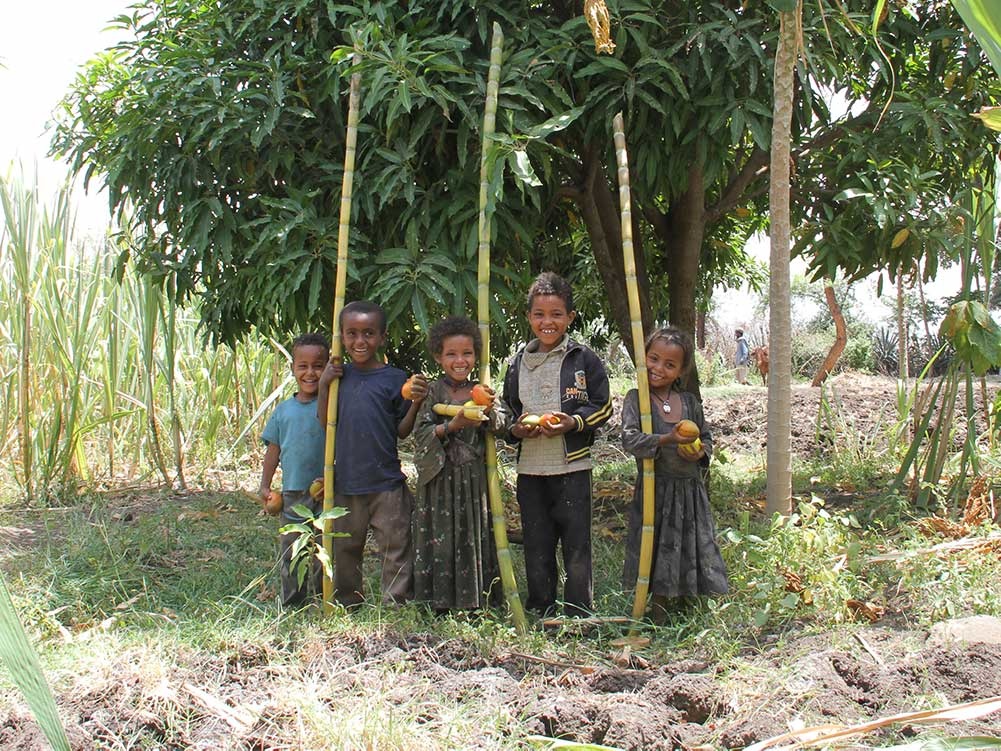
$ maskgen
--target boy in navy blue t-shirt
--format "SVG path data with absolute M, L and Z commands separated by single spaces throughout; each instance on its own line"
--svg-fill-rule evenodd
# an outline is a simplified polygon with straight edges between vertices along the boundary
M 262 435 L 266 447 L 259 493 L 263 503 L 268 501 L 275 472 L 280 463 L 282 471 L 282 525 L 305 521 L 290 509 L 300 502 L 317 514 L 322 510 L 322 503 L 311 498 L 308 491 L 310 484 L 323 475 L 324 430 L 316 421 L 316 403 L 320 377 L 329 359 L 329 345 L 325 337 L 319 334 L 305 334 L 294 340 L 291 349 L 292 358 L 291 369 L 299 389 L 294 396 L 279 403 L 265 425 Z M 293 532 L 281 535 L 280 571 L 282 590 L 282 605 L 289 606 L 300 604 L 311 594 L 320 594 L 322 570 L 316 558 L 311 560 L 309 576 L 300 583 L 297 577 L 290 571 L 292 546 L 299 535 Z
M 342 308 L 339 321 L 344 351 L 351 363 L 329 362 L 321 375 L 316 413 L 325 426 L 330 382 L 339 378 L 336 442 L 335 505 L 345 507 L 350 513 L 333 521 L 333 530 L 349 536 L 333 538 L 335 600 L 348 607 L 363 601 L 362 560 L 367 531 L 372 528 L 382 561 L 381 585 L 383 602 L 403 602 L 411 597 L 413 572 L 410 530 L 413 501 L 398 459 L 397 441 L 411 433 L 420 405 L 427 393 L 427 381 L 418 374 L 413 381 L 413 401 L 404 399 L 400 391 L 407 378 L 406 372 L 378 361 L 377 352 L 386 340 L 386 318 L 384 310 L 373 302 L 355 301 Z

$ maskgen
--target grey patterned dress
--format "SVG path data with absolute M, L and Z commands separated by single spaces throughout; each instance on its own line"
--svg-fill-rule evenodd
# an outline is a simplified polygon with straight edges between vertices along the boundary
M 435 435 L 435 426 L 451 419 L 434 414 L 432 404 L 450 402 L 448 388 L 441 379 L 429 385 L 429 393 L 418 414 L 414 432 L 416 447 L 415 460 L 418 476 L 412 531 L 414 551 L 414 595 L 416 600 L 427 602 L 436 610 L 477 609 L 497 601 L 501 591 L 495 546 L 490 520 L 484 450 L 487 430 L 497 430 L 504 422 L 499 401 L 492 411 L 486 428 L 467 428 L 442 440 Z
M 658 435 L 672 432 L 677 420 L 690 419 L 700 427 L 702 443 L 708 458 L 712 450 L 712 437 L 705 425 L 701 406 L 692 393 L 682 392 L 682 415 L 669 415 L 676 421 L 668 423 L 659 409 L 653 408 L 653 435 L 641 432 L 637 390 L 633 389 L 625 397 L 622 414 L 622 440 L 624 449 L 637 457 L 638 474 L 629 519 L 623 580 L 624 588 L 631 589 L 636 586 L 642 523 L 642 458 L 655 458 L 655 514 L 653 563 L 650 578 L 650 594 L 673 598 L 685 596 L 722 594 L 730 590 L 725 567 L 715 539 L 715 529 L 703 476 L 705 458 L 700 462 L 690 462 L 680 457 L 674 445 L 658 446 Z

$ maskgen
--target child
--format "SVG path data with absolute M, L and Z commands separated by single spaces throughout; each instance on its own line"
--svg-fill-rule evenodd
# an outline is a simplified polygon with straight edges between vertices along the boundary
M 431 408 L 437 403 L 462 405 L 473 397 L 474 383 L 469 380 L 481 351 L 481 336 L 476 323 L 465 317 L 449 317 L 436 324 L 430 331 L 428 346 L 435 360 L 443 369 L 443 377 L 430 384 L 427 397 L 417 417 L 415 462 L 418 476 L 413 525 L 415 599 L 428 602 L 436 610 L 484 608 L 499 595 L 498 569 L 490 516 L 484 455 L 486 440 L 493 440 L 492 433 L 504 427 L 503 413 L 495 403 L 492 391 L 484 389 L 476 394 L 483 401 L 490 400 L 483 411 L 488 420 L 482 422 L 460 414 L 453 417 L 438 416 Z
M 517 494 L 522 524 L 528 594 L 526 607 L 546 616 L 554 611 L 557 593 L 556 545 L 561 543 L 565 572 L 564 608 L 566 615 L 587 616 L 592 606 L 591 500 L 591 468 L 590 449 L 596 430 L 609 419 L 612 411 L 607 374 L 597 355 L 585 346 L 570 339 L 566 332 L 576 315 L 571 287 L 558 275 L 548 272 L 538 276 L 528 291 L 528 321 L 535 337 L 514 357 L 505 377 L 503 399 L 514 421 L 508 434 L 519 444 Z
M 386 603 L 401 603 L 412 596 L 411 520 L 413 498 L 406 485 L 397 450 L 397 441 L 411 433 L 418 409 L 427 392 L 427 381 L 420 375 L 413 377 L 413 402 L 404 399 L 400 391 L 408 376 L 403 371 L 382 363 L 376 356 L 386 337 L 386 318 L 384 310 L 373 302 L 355 301 L 342 308 L 339 321 L 345 353 L 350 357 L 350 363 L 329 362 L 321 375 L 316 413 L 325 427 L 330 382 L 340 378 L 336 436 L 335 505 L 346 508 L 350 513 L 333 521 L 333 531 L 348 536 L 333 538 L 335 600 L 349 607 L 363 602 L 362 561 L 367 532 L 372 527 L 382 561 L 382 600 Z
M 317 514 L 321 511 L 320 504 L 309 496 L 308 488 L 312 482 L 323 475 L 324 431 L 315 418 L 319 379 L 329 358 L 329 346 L 325 337 L 319 334 L 306 334 L 294 339 L 291 350 L 292 358 L 291 369 L 298 387 L 297 394 L 278 405 L 265 425 L 262 438 L 266 446 L 259 496 L 266 503 L 270 494 L 274 474 L 280 462 L 282 470 L 282 525 L 305 521 L 290 509 L 300 502 Z M 322 571 L 316 558 L 311 560 L 309 573 L 300 586 L 298 579 L 290 569 L 292 547 L 299 533 L 287 533 L 280 536 L 281 553 L 280 570 L 283 606 L 301 605 L 309 596 L 320 592 Z
M 626 451 L 636 456 L 638 467 L 644 458 L 655 458 L 655 517 L 653 559 L 650 581 L 654 622 L 663 622 L 670 599 L 697 595 L 723 594 L 729 590 L 725 566 L 715 540 L 715 530 L 702 471 L 708 465 L 712 449 L 711 435 L 705 424 L 701 405 L 692 393 L 680 390 L 693 360 L 693 347 L 689 337 L 677 328 L 664 328 L 651 333 L 646 342 L 646 363 L 649 381 L 653 427 L 652 435 L 641 432 L 637 389 L 630 390 L 625 397 L 622 413 L 622 442 Z M 631 588 L 636 585 L 642 522 L 642 477 L 639 473 L 630 514 L 624 573 L 624 587 Z M 675 428 L 683 418 L 694 422 L 700 429 L 701 448 L 694 448 L 695 437 L 682 437 Z

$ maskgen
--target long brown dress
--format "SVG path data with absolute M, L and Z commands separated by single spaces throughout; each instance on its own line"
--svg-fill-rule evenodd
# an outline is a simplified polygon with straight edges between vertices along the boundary
M 414 598 L 429 603 L 435 610 L 478 609 L 496 602 L 501 588 L 498 571 L 496 551 L 490 520 L 484 452 L 485 440 L 493 437 L 492 431 L 504 424 L 499 399 L 483 428 L 468 428 L 440 439 L 435 434 L 435 427 L 451 418 L 436 415 L 431 409 L 434 403 L 449 403 L 449 391 L 442 379 L 429 385 L 429 392 L 418 415 L 414 431 L 416 446 L 415 460 L 418 476 L 412 531 L 414 551 Z
M 637 458 L 638 475 L 629 517 L 623 583 L 628 590 L 636 585 L 642 522 L 642 482 L 641 459 L 655 458 L 655 492 L 654 556 L 650 579 L 650 594 L 672 598 L 685 596 L 723 594 L 729 589 L 725 566 L 715 539 L 716 532 L 700 462 L 690 462 L 680 457 L 675 446 L 658 446 L 658 436 L 672 431 L 676 421 L 684 418 L 694 421 L 701 429 L 701 439 L 707 458 L 712 454 L 712 437 L 704 422 L 702 407 L 690 392 L 682 392 L 682 415 L 671 415 L 675 422 L 667 422 L 659 409 L 653 408 L 653 435 L 641 432 L 637 390 L 633 389 L 625 397 L 622 413 L 622 447 Z

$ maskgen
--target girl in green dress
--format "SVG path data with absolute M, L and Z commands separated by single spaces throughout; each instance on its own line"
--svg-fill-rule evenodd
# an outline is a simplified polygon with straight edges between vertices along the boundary
M 490 522 L 484 452 L 485 442 L 504 426 L 504 416 L 492 390 L 477 385 L 469 379 L 479 358 L 481 339 L 476 323 L 465 317 L 449 317 L 436 324 L 430 331 L 428 346 L 444 375 L 429 385 L 429 392 L 418 415 L 414 433 L 416 445 L 415 462 L 418 474 L 413 526 L 415 600 L 429 603 L 437 611 L 479 609 L 496 600 L 500 592 L 495 546 Z M 435 414 L 433 404 L 463 405 L 474 397 L 474 386 L 479 401 L 489 402 L 483 409 L 485 420 L 472 419 L 462 413 L 452 417 Z

